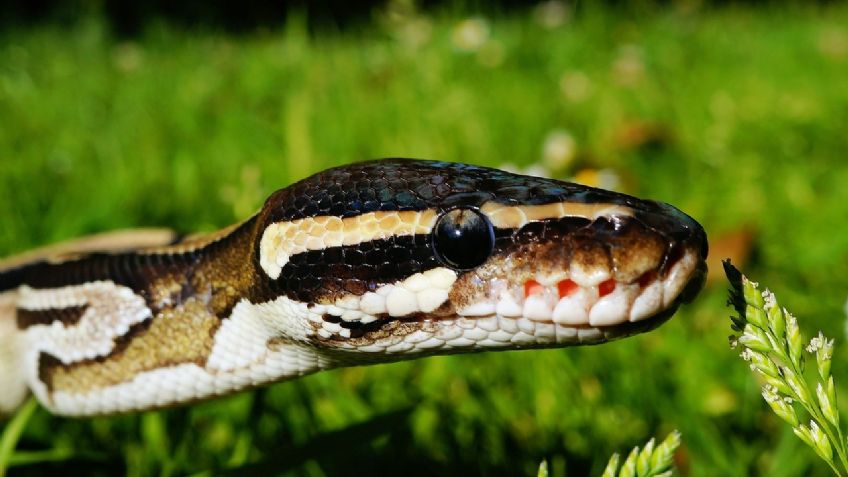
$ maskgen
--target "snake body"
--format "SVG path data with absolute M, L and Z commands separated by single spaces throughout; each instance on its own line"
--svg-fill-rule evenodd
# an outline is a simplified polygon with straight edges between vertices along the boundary
M 12 412 L 31 391 L 50 412 L 68 415 L 104 414 L 173 406 L 337 367 L 387 362 L 446 353 L 595 344 L 652 329 L 671 316 L 681 302 L 691 300 L 703 284 L 707 246 L 704 231 L 693 219 L 669 205 L 579 185 L 461 164 L 390 158 L 329 169 L 272 194 L 257 214 L 241 223 L 205 237 L 174 238 L 171 234 L 123 233 L 29 254 L 0 264 L 0 411 Z

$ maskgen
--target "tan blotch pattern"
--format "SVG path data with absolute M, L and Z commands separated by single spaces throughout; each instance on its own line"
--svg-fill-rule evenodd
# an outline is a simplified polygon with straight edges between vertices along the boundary
M 123 337 L 129 340 L 124 348 L 118 348 L 106 359 L 96 359 L 57 366 L 47 370 L 46 383 L 51 390 L 75 393 L 82 393 L 131 380 L 138 374 L 145 371 L 186 363 L 194 363 L 202 366 L 211 353 L 214 333 L 220 322 L 199 300 L 191 298 L 180 307 L 160 313 L 151 322 L 149 328 L 139 331 L 136 335 Z

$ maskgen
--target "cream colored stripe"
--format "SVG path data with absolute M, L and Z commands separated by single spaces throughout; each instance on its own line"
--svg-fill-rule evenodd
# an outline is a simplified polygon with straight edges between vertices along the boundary
M 319 216 L 272 224 L 265 229 L 260 244 L 260 263 L 264 271 L 275 280 L 291 256 L 311 250 L 319 250 L 331 247 L 346 246 L 387 238 L 393 236 L 404 236 L 429 233 L 434 225 L 438 216 L 436 210 L 428 209 L 421 211 L 390 211 L 374 212 L 346 218 L 331 216 Z
M 319 250 L 331 247 L 347 246 L 390 237 L 430 233 L 438 218 L 438 211 L 433 208 L 421 211 L 386 211 L 367 213 L 353 217 L 319 216 L 272 224 L 265 229 L 260 244 L 260 263 L 264 271 L 272 278 L 278 278 L 282 269 L 293 255 L 311 250 Z M 510 206 L 488 201 L 480 209 L 497 228 L 518 228 L 529 222 L 566 217 L 581 217 L 593 220 L 602 216 L 629 216 L 634 213 L 630 208 L 614 204 L 591 204 L 571 202 L 564 202 L 541 205 Z
M 568 217 L 576 217 L 594 220 L 600 217 L 621 216 L 633 216 L 633 210 L 629 207 L 608 203 L 593 203 L 566 202 L 537 205 L 520 205 L 516 206 L 506 205 L 494 202 L 486 202 L 480 209 L 489 219 L 496 228 L 518 228 L 529 222 Z

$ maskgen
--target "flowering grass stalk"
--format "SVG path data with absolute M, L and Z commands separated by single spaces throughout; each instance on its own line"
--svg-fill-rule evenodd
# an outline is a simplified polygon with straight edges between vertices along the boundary
M 672 475 L 672 461 L 674 453 L 680 444 L 680 433 L 675 430 L 667 436 L 665 440 L 655 447 L 655 442 L 653 438 L 641 449 L 637 446 L 631 451 L 619 469 L 620 456 L 616 452 L 610 459 L 602 477 L 667 477 Z
M 657 447 L 653 438 L 641 449 L 637 446 L 630 453 L 619 469 L 620 457 L 618 453 L 613 454 L 606 467 L 602 477 L 668 477 L 672 475 L 672 460 L 675 452 L 680 444 L 680 433 L 676 430 L 667 436 Z M 547 461 L 541 461 L 536 477 L 549 477 L 549 473 Z
M 830 372 L 833 352 L 833 340 L 827 338 L 820 332 L 805 345 L 796 318 L 784 308 L 780 307 L 773 293 L 767 290 L 761 292 L 757 283 L 751 281 L 727 261 L 723 262 L 726 274 L 732 286 L 729 304 L 735 308 L 739 316 L 731 317 L 733 330 L 738 334 L 731 336 L 731 347 L 742 347 L 741 356 L 763 380 L 762 395 L 775 414 L 790 425 L 797 436 L 814 450 L 819 457 L 827 463 L 836 475 L 848 476 L 848 447 L 841 427 L 833 378 Z M 815 358 L 817 374 L 812 377 L 805 377 L 805 352 Z

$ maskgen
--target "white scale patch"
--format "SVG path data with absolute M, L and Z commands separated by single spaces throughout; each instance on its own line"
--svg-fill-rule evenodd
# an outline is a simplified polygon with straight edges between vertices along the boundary
M 233 310 L 231 316 L 223 321 L 221 326 L 216 333 L 212 351 L 206 365 L 207 369 L 214 372 L 227 371 L 248 367 L 260 361 L 267 352 L 267 344 L 270 339 L 283 337 L 292 341 L 306 342 L 307 337 L 313 334 L 309 321 L 319 321 L 322 316 L 307 308 L 305 303 L 297 302 L 283 296 L 266 303 L 254 304 L 244 300 L 240 301 Z
M 309 319 L 321 327 L 318 331 L 318 336 L 326 339 L 336 335 L 346 338 L 350 338 L 351 332 L 340 324 L 327 321 L 322 318 L 323 315 L 335 316 L 346 322 L 370 323 L 385 315 L 396 318 L 400 318 L 417 313 L 431 313 L 442 305 L 448 300 L 450 289 L 458 277 L 455 271 L 443 267 L 438 267 L 411 276 L 404 280 L 382 286 L 373 292 L 367 292 L 361 296 L 347 295 L 339 298 L 332 304 L 317 304 L 309 307 Z
M 46 352 L 56 357 L 65 364 L 106 355 L 114 348 L 114 339 L 127 333 L 130 327 L 151 317 L 151 313 L 143 299 L 128 288 L 104 281 L 79 285 L 50 289 L 34 289 L 25 286 L 19 287 L 17 308 L 33 310 L 42 310 L 87 305 L 87 309 L 76 324 L 67 326 L 60 322 L 32 325 L 21 332 L 21 339 L 25 344 L 21 358 L 30 388 L 44 405 L 49 406 L 50 398 L 46 385 L 38 378 L 39 353 Z
M 114 348 L 114 339 L 127 333 L 132 325 L 139 323 L 151 317 L 151 313 L 143 298 L 137 295 L 129 288 L 105 281 L 100 281 L 79 285 L 50 289 L 35 289 L 25 286 L 20 287 L 17 307 L 33 311 L 64 308 L 86 305 L 87 309 L 76 324 L 69 326 L 57 321 L 50 324 L 39 324 L 28 327 L 23 331 L 33 353 L 47 352 L 66 363 L 89 359 L 108 354 Z
M 236 390 L 300 376 L 333 366 L 332 360 L 307 343 L 307 338 L 315 332 L 308 323 L 320 318 L 308 309 L 306 304 L 281 297 L 266 303 L 254 304 L 244 300 L 237 304 L 230 317 L 224 320 L 216 333 L 211 354 L 203 367 L 193 363 L 165 367 L 137 374 L 132 380 L 82 393 L 56 391 L 46 399 L 46 389 L 41 385 L 39 395 L 43 403 L 54 412 L 69 415 L 89 415 L 158 407 L 228 393 Z M 274 338 L 284 338 L 285 342 L 268 345 Z
M 84 393 L 56 392 L 52 394 L 52 402 L 44 402 L 53 412 L 68 415 L 90 415 L 148 409 L 152 407 L 160 407 L 207 397 L 226 394 L 249 387 L 265 384 L 287 378 L 299 377 L 332 366 L 329 362 L 309 348 L 297 345 L 284 345 L 271 350 L 263 343 L 261 356 L 249 366 L 227 370 L 212 370 L 190 363 L 156 369 L 138 374 L 130 381 Z

